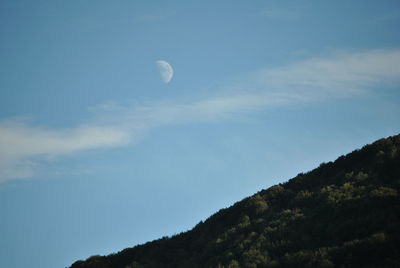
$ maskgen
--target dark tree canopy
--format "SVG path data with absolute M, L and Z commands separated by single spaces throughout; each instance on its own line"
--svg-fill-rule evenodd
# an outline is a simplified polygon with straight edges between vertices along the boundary
M 399 197 L 400 183 L 400 135 L 379 140 L 332 162 L 321 164 L 319 168 L 297 176 L 285 183 L 271 187 L 241 201 L 228 208 L 221 210 L 196 226 L 190 231 L 171 237 L 167 237 L 123 250 L 118 253 L 107 256 L 94 256 L 84 261 L 76 261 L 70 268 L 100 268 L 203 267 L 244 267 L 248 268 L 265 267 L 400 267 L 400 201 Z

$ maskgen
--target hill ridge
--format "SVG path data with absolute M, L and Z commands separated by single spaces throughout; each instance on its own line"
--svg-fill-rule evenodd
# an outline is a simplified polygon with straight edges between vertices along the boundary
M 316 169 L 300 174 L 284 183 L 279 184 L 263 190 L 213 214 L 190 230 L 171 237 L 166 237 L 122 250 L 118 253 L 105 256 L 93 256 L 84 261 L 76 261 L 70 268 L 90 268 L 185 267 L 364 267 L 400 267 L 400 236 L 398 231 L 400 226 L 400 204 L 399 200 L 400 180 L 400 134 L 378 140 L 346 155 L 342 155 L 333 162 L 323 163 Z

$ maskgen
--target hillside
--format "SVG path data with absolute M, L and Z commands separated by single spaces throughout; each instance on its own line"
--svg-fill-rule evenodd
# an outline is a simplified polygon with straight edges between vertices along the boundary
M 76 261 L 70 268 L 105 268 L 196 267 L 360 267 L 400 267 L 400 204 L 399 200 L 400 176 L 400 135 L 379 140 L 347 155 L 339 157 L 336 161 L 322 164 L 317 168 L 307 173 L 301 174 L 285 183 L 271 187 L 241 201 L 228 208 L 222 210 L 196 225 L 192 230 L 169 238 L 164 238 L 131 248 L 106 256 L 94 256 L 84 261 Z

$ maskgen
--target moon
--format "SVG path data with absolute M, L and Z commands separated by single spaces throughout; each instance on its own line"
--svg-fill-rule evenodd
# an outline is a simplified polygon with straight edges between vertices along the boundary
M 173 70 L 172 66 L 167 62 L 163 60 L 158 60 L 156 63 L 160 73 L 162 79 L 164 83 L 169 83 L 172 79 L 174 73 Z

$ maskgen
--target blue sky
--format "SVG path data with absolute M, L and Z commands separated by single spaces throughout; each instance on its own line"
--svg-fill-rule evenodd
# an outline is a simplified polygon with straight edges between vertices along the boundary
M 216 211 L 260 190 L 281 182 L 380 138 L 396 134 L 400 132 L 400 5 L 398 1 L 96 1 L 39 1 L 1 0 L 0 5 L 0 184 L 0 267 L 64 267 L 95 254 L 107 254 L 154 239 L 187 230 Z M 156 64 L 159 59 L 169 62 L 175 71 L 170 83 L 164 83 Z

